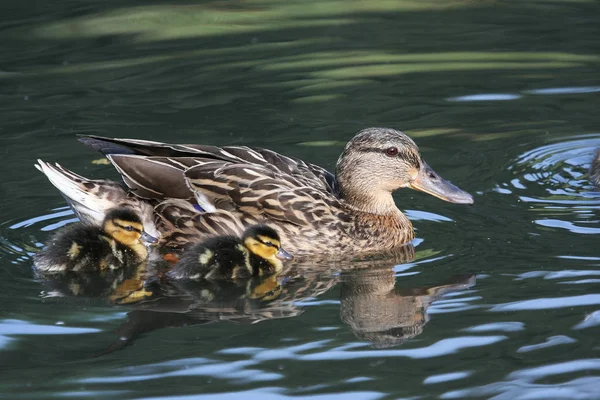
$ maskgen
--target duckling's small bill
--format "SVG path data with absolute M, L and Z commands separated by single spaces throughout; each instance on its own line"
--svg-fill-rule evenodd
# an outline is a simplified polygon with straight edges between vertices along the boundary
M 280 247 L 275 255 L 275 257 L 281 260 L 293 260 L 294 258 L 294 256 L 289 253 L 282 248 Z
M 144 231 L 143 231 L 140 238 L 144 243 L 148 245 L 152 245 L 157 244 L 158 240 L 159 239 L 155 237 Z

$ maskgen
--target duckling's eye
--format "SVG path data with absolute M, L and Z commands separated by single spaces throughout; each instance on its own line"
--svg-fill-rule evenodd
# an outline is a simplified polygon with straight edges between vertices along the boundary
M 263 242 L 263 244 L 269 247 L 273 247 L 278 248 L 278 246 L 269 241 L 265 241 L 267 242 Z
M 135 230 L 135 228 L 133 226 L 129 225 L 127 226 L 122 227 L 125 229 L 125 230 L 130 232 Z
M 386 155 L 390 157 L 394 157 L 398 155 L 399 151 L 397 147 L 392 146 L 392 147 L 387 148 L 385 151 Z

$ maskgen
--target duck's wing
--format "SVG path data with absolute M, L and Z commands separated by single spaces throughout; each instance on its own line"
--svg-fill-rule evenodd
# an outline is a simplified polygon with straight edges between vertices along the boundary
M 107 180 L 91 180 L 75 173 L 63 167 L 57 163 L 52 164 L 39 160 L 35 167 L 44 174 L 49 180 L 61 193 L 80 220 L 85 224 L 95 226 L 101 226 L 107 211 L 117 207 L 129 207 L 141 218 L 146 232 L 155 237 L 160 237 L 155 227 L 153 207 L 134 196 L 130 196 L 126 190 L 118 183 Z
M 308 232 L 312 226 L 315 233 L 331 224 L 349 222 L 351 218 L 347 214 L 344 206 L 339 199 L 330 192 L 320 187 L 307 186 L 305 181 L 290 175 L 281 175 L 277 169 L 272 167 L 246 164 L 237 164 L 222 162 L 219 166 L 213 161 L 189 168 L 185 171 L 184 176 L 189 187 L 194 193 L 199 201 L 208 201 L 218 206 L 219 210 L 226 210 L 237 216 L 244 225 L 260 222 L 273 222 L 280 226 L 287 227 L 292 231 L 294 226 Z
M 159 245 L 172 248 L 182 248 L 199 242 L 209 237 L 225 235 L 232 235 L 241 236 L 244 230 L 244 226 L 238 216 L 230 212 L 221 210 L 209 213 L 201 213 L 191 204 L 185 200 L 177 199 L 168 199 L 156 205 L 155 211 L 158 218 L 157 225 L 159 230 L 163 233 Z
M 107 138 L 89 135 L 80 137 L 80 141 L 106 155 L 119 171 L 128 185 L 145 190 L 135 193 L 139 195 L 144 194 L 152 198 L 164 198 L 168 197 L 185 198 L 186 195 L 181 177 L 177 178 L 177 170 L 183 171 L 191 166 L 196 158 L 202 159 L 202 164 L 210 160 L 269 167 L 282 175 L 290 176 L 303 181 L 307 185 L 327 191 L 338 197 L 338 186 L 335 176 L 323 168 L 296 158 L 288 157 L 267 149 L 238 146 L 230 146 L 220 147 L 205 145 L 189 144 L 181 145 L 142 140 Z

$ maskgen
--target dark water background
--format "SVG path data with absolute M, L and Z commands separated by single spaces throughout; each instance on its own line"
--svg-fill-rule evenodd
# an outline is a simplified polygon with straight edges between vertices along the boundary
M 137 1 L 131 0 L 92 2 L 81 0 L 50 2 L 9 0 L 0 4 L 0 148 L 3 170 L 0 185 L 0 391 L 5 398 L 163 398 L 174 396 L 234 398 L 396 399 L 401 398 L 600 399 L 600 253 L 598 249 L 600 194 L 589 184 L 586 173 L 595 150 L 600 144 L 600 5 L 593 1 Z M 117 305 L 93 296 L 61 297 L 33 277 L 31 256 L 53 230 L 74 219 L 60 195 L 33 166 L 35 158 L 58 162 L 88 177 L 117 177 L 109 166 L 91 164 L 99 156 L 74 140 L 77 133 L 211 144 L 243 144 L 268 147 L 332 169 L 345 142 L 360 128 L 383 125 L 403 130 L 417 141 L 426 160 L 443 176 L 475 195 L 474 207 L 447 204 L 420 193 L 398 191 L 396 202 L 410 216 L 417 230 L 416 259 L 408 263 L 353 269 L 347 265 L 312 265 L 285 283 L 283 297 L 272 303 L 198 304 Z M 137 337 L 121 349 L 120 338 Z

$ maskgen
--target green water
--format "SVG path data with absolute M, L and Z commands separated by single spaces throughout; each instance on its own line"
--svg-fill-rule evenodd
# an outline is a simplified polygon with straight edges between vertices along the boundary
M 3 171 L 0 186 L 0 318 L 1 394 L 7 398 L 163 398 L 176 396 L 234 398 L 396 399 L 401 398 L 600 399 L 600 348 L 596 342 L 600 321 L 600 256 L 598 249 L 600 195 L 588 182 L 586 172 L 596 148 L 600 147 L 600 52 L 599 3 L 591 1 L 151 1 L 147 0 L 34 2 L 9 0 L 0 5 L 0 139 Z M 415 260 L 396 265 L 374 264 L 360 270 L 338 265 L 299 266 L 283 285 L 281 296 L 270 304 L 230 296 L 218 303 L 200 302 L 196 291 L 147 304 L 116 305 L 99 296 L 64 296 L 65 289 L 34 279 L 31 256 L 55 229 L 74 219 L 61 196 L 33 166 L 36 159 L 56 161 L 88 177 L 118 179 L 111 167 L 91 163 L 100 156 L 77 142 L 74 135 L 84 133 L 185 143 L 240 144 L 266 147 L 333 169 L 344 144 L 357 131 L 368 126 L 387 126 L 406 131 L 419 145 L 426 161 L 440 174 L 474 195 L 475 206 L 454 205 L 405 189 L 394 197 L 416 226 Z

